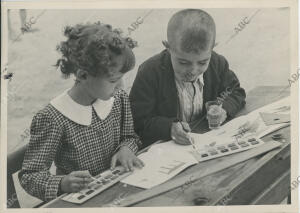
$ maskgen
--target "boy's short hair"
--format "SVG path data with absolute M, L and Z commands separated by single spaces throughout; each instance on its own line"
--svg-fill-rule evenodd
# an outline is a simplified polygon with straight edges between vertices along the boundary
M 178 12 L 173 15 L 168 24 L 168 28 L 167 33 L 168 41 L 171 47 L 175 48 L 179 48 L 186 52 L 197 52 L 200 50 L 205 50 L 209 48 L 213 48 L 215 41 L 216 33 L 216 29 L 214 21 L 212 17 L 206 12 L 202 10 L 198 9 L 186 9 Z
M 71 74 L 76 73 L 78 69 L 82 69 L 86 71 L 92 76 L 96 76 L 100 74 L 105 74 L 110 75 L 108 68 L 110 66 L 113 55 L 123 55 L 125 60 L 122 68 L 119 72 L 125 73 L 133 68 L 135 64 L 135 57 L 132 49 L 137 46 L 137 42 L 134 41 L 129 37 L 124 38 L 121 36 L 122 32 L 120 29 L 112 29 L 112 25 L 103 24 L 99 22 L 93 24 L 78 24 L 72 27 L 70 26 L 65 27 L 64 34 L 68 39 L 62 42 L 57 46 L 57 50 L 62 53 L 62 58 L 57 61 L 56 66 L 59 67 L 64 76 L 67 77 Z

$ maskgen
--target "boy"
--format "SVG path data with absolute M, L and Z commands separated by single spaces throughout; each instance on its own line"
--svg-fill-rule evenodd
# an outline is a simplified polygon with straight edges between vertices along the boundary
M 172 138 L 176 143 L 183 144 L 190 144 L 187 133 L 192 130 L 189 127 L 206 116 L 205 102 L 215 100 L 227 91 L 232 91 L 224 100 L 222 107 L 222 123 L 226 118 L 232 118 L 245 104 L 245 91 L 240 86 L 239 81 L 236 76 L 229 68 L 229 66 L 225 58 L 212 50 L 215 44 L 216 31 L 214 21 L 208 13 L 199 9 L 186 9 L 180 11 L 173 15 L 168 24 L 167 33 L 167 41 L 163 42 L 166 49 L 146 61 L 140 66 L 130 94 L 132 109 L 136 132 L 141 136 L 144 147 L 158 140 L 169 140 Z

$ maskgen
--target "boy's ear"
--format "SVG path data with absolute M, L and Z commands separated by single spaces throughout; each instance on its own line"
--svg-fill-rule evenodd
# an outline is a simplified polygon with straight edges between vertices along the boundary
M 87 71 L 80 69 L 79 68 L 76 74 L 76 78 L 77 76 L 78 80 L 86 80 L 88 75 Z
M 167 49 L 169 50 L 170 48 L 170 46 L 168 42 L 166 41 L 162 41 L 163 46 Z

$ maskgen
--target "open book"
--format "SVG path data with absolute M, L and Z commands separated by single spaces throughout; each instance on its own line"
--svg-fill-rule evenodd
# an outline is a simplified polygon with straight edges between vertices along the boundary
M 146 165 L 141 169 L 136 168 L 133 174 L 122 180 L 121 182 L 147 189 L 160 184 L 168 180 L 186 168 L 192 165 L 197 164 L 199 159 L 193 153 L 194 151 L 191 145 L 184 146 L 176 144 L 172 141 L 153 145 L 146 153 L 143 153 L 138 156 Z M 276 113 L 290 115 L 290 99 L 288 97 L 281 100 L 258 109 L 246 115 L 236 118 L 222 126 L 220 129 L 210 131 L 204 134 L 189 133 L 194 140 L 197 149 L 202 150 L 211 147 L 212 142 L 216 146 L 221 145 L 227 142 L 229 143 L 233 140 L 241 140 L 248 139 L 250 137 L 260 138 L 285 126 L 290 125 L 289 120 L 285 119 L 282 123 L 275 122 L 272 126 L 268 123 L 266 124 L 261 115 L 261 113 Z M 246 149 L 241 149 L 239 150 L 243 151 Z M 216 155 L 216 157 L 220 157 L 220 155 Z

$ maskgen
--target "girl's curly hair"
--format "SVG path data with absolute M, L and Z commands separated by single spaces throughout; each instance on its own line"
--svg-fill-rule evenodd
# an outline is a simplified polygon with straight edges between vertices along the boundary
M 93 24 L 78 24 L 73 27 L 69 26 L 65 27 L 64 34 L 68 39 L 62 42 L 57 46 L 57 50 L 62 53 L 62 58 L 57 60 L 56 67 L 59 67 L 65 78 L 68 77 L 79 69 L 85 70 L 94 77 L 100 74 L 106 74 L 110 75 L 108 67 L 110 66 L 112 60 L 113 54 L 119 55 L 123 55 L 125 59 L 123 66 L 120 72 L 125 73 L 133 68 L 135 64 L 135 57 L 132 51 L 133 48 L 137 46 L 137 42 L 132 40 L 130 37 L 122 37 L 122 30 L 118 29 L 113 29 L 111 25 L 103 24 L 99 22 Z

